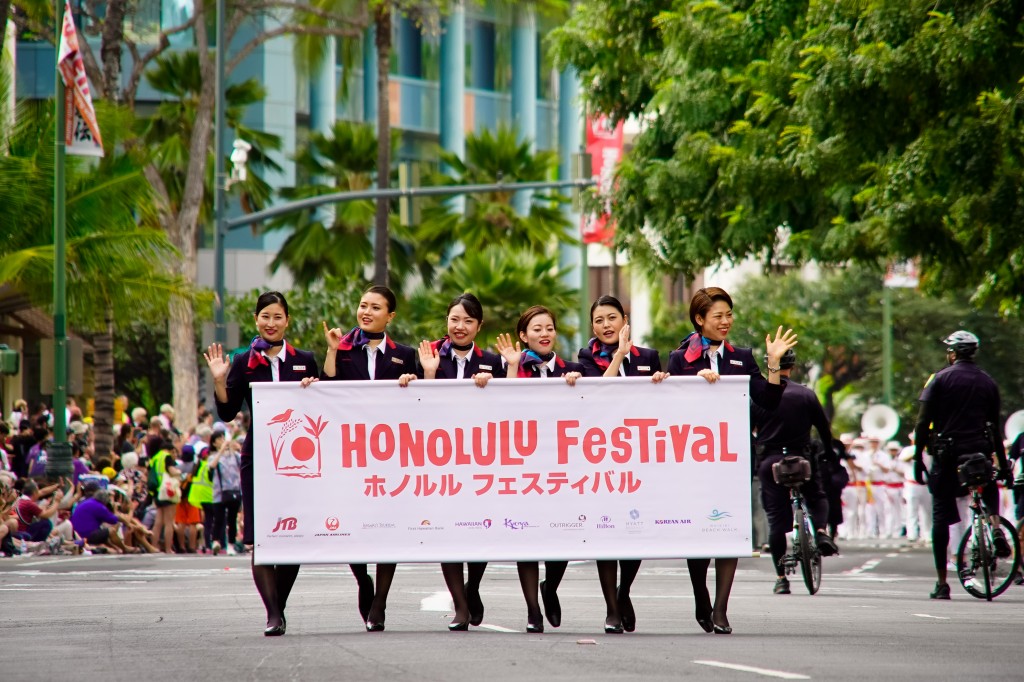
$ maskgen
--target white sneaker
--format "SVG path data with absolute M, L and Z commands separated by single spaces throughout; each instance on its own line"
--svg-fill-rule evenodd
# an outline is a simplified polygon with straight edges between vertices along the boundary
M 219 554 L 222 548 L 220 543 L 217 541 L 212 542 L 211 550 L 213 555 L 216 556 Z
M 229 544 L 227 548 L 227 555 L 232 556 L 237 555 L 237 551 L 235 549 L 233 545 Z

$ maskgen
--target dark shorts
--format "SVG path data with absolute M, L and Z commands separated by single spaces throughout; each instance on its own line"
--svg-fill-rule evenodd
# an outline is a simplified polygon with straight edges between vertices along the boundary
M 787 532 L 793 529 L 793 512 L 789 488 L 775 482 L 771 466 L 787 455 L 779 453 L 766 456 L 758 466 L 757 474 L 761 485 L 761 498 L 771 533 Z M 802 485 L 801 490 L 810 510 L 823 502 L 825 497 L 819 472 L 815 469 L 810 480 Z
M 110 529 L 106 527 L 101 527 L 90 533 L 86 540 L 89 544 L 96 545 L 104 544 L 109 540 L 110 534 Z
M 953 525 L 962 521 L 956 500 L 969 494 L 967 487 L 960 484 L 957 473 L 957 468 L 964 459 L 964 455 L 957 455 L 944 460 L 935 457 L 928 478 L 928 489 L 932 496 L 933 518 L 933 525 Z M 999 513 L 999 494 L 996 482 L 992 481 L 982 488 L 982 501 L 991 514 Z

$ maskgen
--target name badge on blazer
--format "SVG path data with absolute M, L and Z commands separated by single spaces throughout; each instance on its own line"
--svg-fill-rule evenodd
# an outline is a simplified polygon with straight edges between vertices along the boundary
M 493 371 L 491 365 L 488 365 L 480 364 L 479 367 L 480 370 Z
M 730 364 L 740 366 L 744 365 L 743 364 L 743 362 L 738 360 L 732 359 L 731 358 L 730 363 Z
M 395 364 L 402 365 L 404 364 L 404 362 L 401 358 L 395 357 L 391 357 L 391 362 Z
M 637 366 L 637 371 L 646 372 L 652 371 L 651 370 L 650 366 Z
M 306 368 L 305 365 L 293 365 L 292 371 L 305 371 Z

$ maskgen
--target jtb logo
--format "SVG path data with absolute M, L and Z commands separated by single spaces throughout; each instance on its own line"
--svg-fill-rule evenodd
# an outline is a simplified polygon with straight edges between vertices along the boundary
M 272 532 L 285 531 L 293 531 L 297 529 L 297 518 L 293 517 L 281 518 L 279 517 L 277 523 Z

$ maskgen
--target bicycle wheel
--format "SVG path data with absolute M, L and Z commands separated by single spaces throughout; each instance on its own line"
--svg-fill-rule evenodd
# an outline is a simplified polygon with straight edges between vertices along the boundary
M 803 579 L 806 587 L 811 595 L 815 595 L 820 586 L 821 574 L 821 558 L 813 538 L 813 531 L 805 508 L 802 504 L 794 513 L 795 517 L 794 521 L 798 532 L 799 552 L 799 557 Z
M 1013 582 L 1017 569 L 1020 564 L 1020 546 L 1013 526 L 1007 519 L 1000 517 L 1000 525 L 1010 547 L 1010 556 L 1002 558 L 995 555 L 990 523 L 985 519 L 980 518 L 968 528 L 959 546 L 956 560 L 959 580 L 966 591 L 977 598 L 990 600 L 1006 591 Z M 978 526 L 983 529 L 979 539 Z

